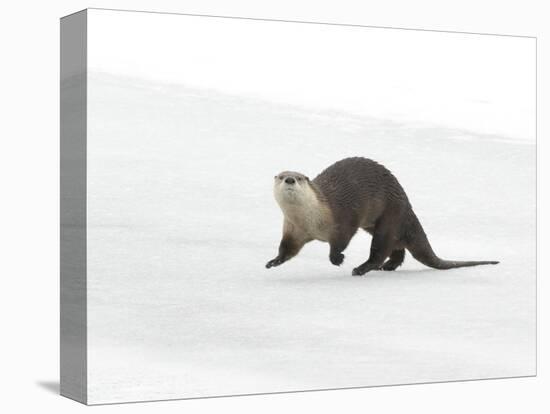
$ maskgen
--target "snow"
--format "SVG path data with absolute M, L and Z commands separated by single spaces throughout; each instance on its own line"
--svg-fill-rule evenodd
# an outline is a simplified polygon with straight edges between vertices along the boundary
M 405 30 L 221 18 L 207 18 L 194 16 L 89 10 L 88 39 L 88 63 L 93 70 L 145 78 L 160 82 L 184 83 L 195 88 L 208 88 L 239 96 L 248 96 L 282 103 L 370 116 L 410 123 L 419 123 L 470 130 L 530 141 L 535 139 L 535 68 L 536 40 L 532 38 Z
M 397 121 L 270 101 L 200 88 L 173 85 L 91 72 L 88 93 L 88 393 L 91 404 L 116 402 L 535 375 L 535 142 L 463 129 Z M 295 259 L 267 271 L 263 265 L 276 255 L 283 219 L 272 195 L 272 176 L 283 170 L 297 170 L 312 177 L 332 163 L 352 154 L 369 157 L 387 166 L 402 183 L 437 253 L 446 259 L 501 260 L 499 265 L 439 271 L 422 266 L 408 254 L 403 267 L 394 272 L 372 272 L 363 277 L 351 277 L 351 270 L 369 256 L 370 236 L 361 232 L 352 240 L 341 268 L 329 264 L 327 244 L 312 241 Z

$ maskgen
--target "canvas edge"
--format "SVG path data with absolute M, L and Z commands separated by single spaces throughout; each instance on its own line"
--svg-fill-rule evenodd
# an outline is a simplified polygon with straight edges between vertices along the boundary
M 60 394 L 87 405 L 87 320 L 86 269 L 86 190 L 87 102 L 87 9 L 60 19 Z

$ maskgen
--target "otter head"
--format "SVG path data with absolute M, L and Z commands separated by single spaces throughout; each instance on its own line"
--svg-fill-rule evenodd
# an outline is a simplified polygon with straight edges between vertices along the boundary
M 312 188 L 308 177 L 300 173 L 291 171 L 284 171 L 274 177 L 274 191 L 275 199 L 284 210 L 284 206 L 291 205 L 299 205 L 311 202 L 312 197 L 316 197 Z

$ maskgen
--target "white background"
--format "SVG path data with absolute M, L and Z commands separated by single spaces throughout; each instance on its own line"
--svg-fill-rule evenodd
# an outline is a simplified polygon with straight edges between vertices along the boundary
M 535 40 L 531 38 L 496 36 L 478 36 L 422 31 L 411 31 L 227 19 L 205 19 L 189 16 L 143 13 L 126 13 L 94 10 L 89 18 L 89 32 L 88 63 L 90 72 L 98 71 L 238 95 L 315 109 L 328 109 L 351 114 L 390 119 L 394 121 L 433 124 L 530 141 L 535 140 L 534 109 Z
M 539 114 L 549 114 L 547 79 L 549 51 L 545 44 L 549 37 L 542 2 L 517 2 L 465 1 L 453 3 L 430 1 L 387 1 L 382 4 L 291 1 L 268 2 L 162 1 L 151 2 L 141 1 L 59 1 L 54 4 L 26 1 L 4 7 L 1 17 L 2 61 L 1 87 L 2 95 L 2 223 L 2 320 L 4 331 L 2 346 L 2 393 L 5 405 L 12 404 L 26 410 L 35 409 L 66 411 L 85 409 L 77 404 L 59 397 L 52 391 L 58 379 L 58 172 L 58 137 L 59 17 L 85 7 L 106 7 L 316 21 L 530 35 L 539 36 Z M 539 378 L 414 386 L 376 388 L 357 390 L 171 402 L 93 408 L 97 410 L 153 410 L 205 412 L 226 411 L 232 412 L 333 411 L 416 412 L 543 412 L 544 392 L 550 384 L 547 359 L 544 350 L 548 343 L 545 321 L 547 286 L 543 278 L 547 265 L 540 260 L 539 268 Z M 539 159 L 539 213 L 548 209 L 543 177 L 547 168 Z M 546 155 L 547 121 L 539 115 L 539 156 Z M 545 230 L 547 220 L 541 216 L 539 220 L 539 254 L 547 245 Z

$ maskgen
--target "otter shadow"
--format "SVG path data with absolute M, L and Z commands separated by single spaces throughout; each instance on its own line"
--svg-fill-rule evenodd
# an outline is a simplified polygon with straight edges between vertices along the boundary
M 351 271 L 343 273 L 342 272 L 332 273 L 326 272 L 306 275 L 293 276 L 285 273 L 282 277 L 277 278 L 278 283 L 300 284 L 303 283 L 316 283 L 337 282 L 341 284 L 342 280 L 349 281 L 358 281 L 372 279 L 380 280 L 381 279 L 395 280 L 400 279 L 415 279 L 422 275 L 433 276 L 441 272 L 441 270 L 428 268 L 424 269 L 419 269 L 388 271 L 373 271 L 361 276 L 352 276 Z

